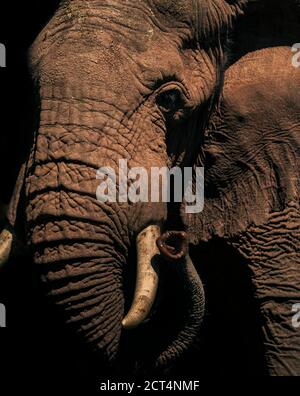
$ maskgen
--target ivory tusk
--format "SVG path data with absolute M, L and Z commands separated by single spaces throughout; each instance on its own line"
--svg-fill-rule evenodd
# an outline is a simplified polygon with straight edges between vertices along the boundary
M 157 291 L 159 278 L 158 275 L 158 269 L 155 261 L 159 255 L 159 251 L 156 245 L 156 241 L 160 236 L 160 227 L 152 225 L 145 229 L 138 235 L 136 243 L 137 245 L 137 272 L 136 287 L 132 305 L 129 311 L 121 323 L 125 329 L 133 329 L 139 326 L 148 316 L 155 300 Z
M 8 260 L 11 252 L 13 241 L 13 235 L 9 230 L 5 229 L 1 232 L 0 237 L 0 269 Z

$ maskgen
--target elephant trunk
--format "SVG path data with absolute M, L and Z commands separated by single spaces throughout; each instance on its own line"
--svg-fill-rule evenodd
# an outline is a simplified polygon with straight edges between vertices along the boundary
M 157 367 L 167 366 L 183 354 L 194 342 L 198 334 L 203 318 L 205 310 L 205 297 L 203 285 L 191 259 L 188 252 L 188 241 L 187 234 L 181 231 L 179 232 L 174 231 L 172 232 L 167 232 L 158 239 L 157 245 L 163 257 L 177 272 L 185 288 L 184 294 L 186 310 L 186 318 L 184 318 L 184 326 L 174 340 L 159 357 L 156 363 Z
M 83 338 L 93 351 L 101 351 L 105 361 L 111 365 L 117 358 L 122 328 L 121 324 L 124 313 L 123 276 L 124 259 L 122 249 L 116 253 L 113 246 L 117 243 L 112 237 L 103 235 L 103 230 L 108 226 L 103 224 L 97 226 L 94 222 L 81 219 L 80 221 L 66 217 L 46 220 L 39 219 L 39 224 L 33 227 L 31 241 L 34 252 L 34 260 L 40 272 L 48 296 L 63 314 L 66 322 L 71 328 Z
M 44 283 L 47 295 L 62 313 L 67 324 L 89 345 L 91 350 L 101 352 L 105 362 L 111 364 L 117 360 L 122 327 L 122 320 L 124 315 L 123 274 L 127 259 L 129 240 L 126 230 L 127 226 L 125 215 L 116 205 L 108 205 L 98 202 L 93 193 L 96 189 L 91 183 L 85 183 L 84 178 L 94 179 L 95 171 L 88 163 L 70 160 L 61 162 L 50 159 L 41 163 L 35 163 L 27 177 L 26 185 L 27 199 L 27 237 L 36 267 Z M 76 175 L 78 184 L 73 182 Z

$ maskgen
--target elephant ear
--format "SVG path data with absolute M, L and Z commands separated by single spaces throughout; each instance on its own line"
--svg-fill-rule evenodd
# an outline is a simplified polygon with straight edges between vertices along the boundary
M 245 15 L 236 23 L 231 38 L 231 51 L 227 67 L 239 63 L 240 59 L 257 51 L 282 46 L 287 46 L 287 55 L 285 60 L 291 66 L 284 68 L 285 74 L 291 71 L 296 73 L 297 69 L 291 67 L 292 54 L 290 50 L 292 44 L 299 42 L 300 0 L 288 0 L 284 2 L 277 0 L 248 1 L 248 2 L 227 0 L 228 7 L 232 7 L 237 16 L 240 12 Z M 244 197 L 251 197 L 247 204 L 242 205 L 243 199 L 231 190 L 231 196 L 217 201 L 213 195 L 211 199 L 212 205 L 208 204 L 210 197 L 205 199 L 205 209 L 201 214 L 186 214 L 185 205 L 182 205 L 181 214 L 185 226 L 189 233 L 191 243 L 197 244 L 203 240 L 208 240 L 214 236 L 224 237 L 236 235 L 250 224 L 258 225 L 265 221 L 267 215 L 272 211 L 276 211 L 286 204 L 290 197 L 290 192 L 296 191 L 296 187 L 285 186 L 284 203 L 282 199 L 283 195 L 275 194 L 273 190 L 269 189 L 273 196 L 269 199 L 263 195 L 255 196 L 247 190 L 243 189 Z M 222 119 L 222 105 L 220 102 L 214 111 L 214 115 L 210 120 L 209 130 L 218 128 L 218 120 Z M 283 70 L 275 61 L 272 66 L 268 63 L 268 67 L 261 67 L 259 71 L 268 70 L 274 74 L 274 69 Z M 195 162 L 195 166 L 205 166 L 204 153 L 200 152 Z M 251 75 L 250 79 L 254 85 L 257 77 L 259 87 L 258 72 L 252 72 L 246 68 Z M 281 103 L 289 103 L 291 92 L 300 92 L 290 87 L 287 91 L 287 99 Z M 287 88 L 291 84 L 295 84 L 296 74 L 291 78 L 285 80 Z M 295 181 L 292 171 L 289 176 L 281 176 L 282 180 Z M 271 107 L 275 107 L 274 103 L 275 97 L 268 100 Z M 241 75 L 237 73 L 235 79 L 238 86 Z M 282 175 L 290 169 L 286 165 L 282 170 Z M 232 203 L 231 211 L 224 209 L 228 207 L 228 202 Z M 253 188 L 252 191 L 260 192 L 262 190 Z M 280 80 L 284 87 L 282 75 Z M 243 216 L 238 211 L 244 211 Z M 294 149 L 299 145 L 293 145 Z M 298 100 L 293 104 L 295 107 Z M 266 59 L 266 63 L 270 62 Z
M 289 213 L 298 210 L 300 190 L 299 156 L 300 144 L 300 75 L 290 60 L 291 47 L 276 47 L 260 50 L 248 54 L 227 70 L 221 101 L 217 111 L 212 115 L 208 128 L 205 149 L 207 156 L 205 163 L 206 172 L 204 209 L 202 213 L 194 214 L 185 214 L 182 210 L 182 217 L 189 232 L 191 242 L 196 244 L 208 240 L 212 237 L 233 238 L 244 232 L 250 227 L 258 227 L 269 222 L 274 214 L 281 214 L 282 218 Z

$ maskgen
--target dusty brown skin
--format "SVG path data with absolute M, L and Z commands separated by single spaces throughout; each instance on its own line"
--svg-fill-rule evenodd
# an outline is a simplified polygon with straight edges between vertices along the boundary
M 109 362 L 117 360 L 126 296 L 123 292 L 123 280 L 129 266 L 128 257 L 138 237 L 149 226 L 163 227 L 168 215 L 165 204 L 133 205 L 124 204 L 104 205 L 96 200 L 96 170 L 103 166 L 117 168 L 119 159 L 127 159 L 130 166 L 189 166 L 200 163 L 203 134 L 221 83 L 225 57 L 223 48 L 226 42 L 228 31 L 248 1 L 155 1 L 72 0 L 64 1 L 54 17 L 35 42 L 30 53 L 30 62 L 40 104 L 39 126 L 26 168 L 26 177 L 20 176 L 11 206 L 9 217 L 11 225 L 15 225 L 17 207 L 23 182 L 25 193 L 21 197 L 26 207 L 26 238 L 49 295 L 63 311 L 66 319 L 85 340 Z M 187 319 L 174 342 L 156 357 L 156 363 L 163 365 L 168 364 L 182 354 L 193 341 L 203 317 L 204 299 L 201 283 L 188 255 L 180 254 L 180 242 L 174 249 L 183 260 L 181 265 L 174 267 L 184 283 L 189 307 Z M 209 203 L 204 214 L 192 219 L 182 215 L 190 240 L 196 243 L 215 234 L 213 227 L 220 222 L 231 228 L 231 222 L 227 221 L 230 205 L 219 214 L 216 201 L 223 183 L 229 187 L 237 165 L 228 162 L 228 172 L 209 170 L 208 181 L 219 191 L 208 197 Z M 255 235 L 248 232 L 248 223 L 241 221 L 239 230 L 219 231 L 220 236 L 237 238 L 231 241 L 242 251 L 246 245 L 241 237 Z M 218 157 L 222 168 L 222 156 L 232 158 L 230 149 L 241 146 L 239 132 L 234 146 L 226 144 Z M 262 200 L 267 202 L 266 216 L 259 225 L 266 224 L 274 208 L 269 206 L 270 198 L 268 194 Z M 281 366 L 270 357 L 270 373 L 282 373 Z M 259 290 L 259 271 L 254 279 L 258 286 L 258 295 L 266 290 L 264 283 Z M 293 372 L 299 369 L 299 361 L 296 357 Z M 295 356 L 295 350 L 290 346 L 288 356 Z M 251 127 L 261 123 L 254 117 Z M 162 249 L 162 256 L 166 256 L 166 249 Z
M 206 137 L 205 147 L 206 157 L 206 193 L 205 210 L 201 216 L 186 221 L 190 234 L 194 236 L 194 243 L 216 236 L 224 238 L 232 245 L 248 260 L 256 297 L 260 305 L 267 365 L 270 375 L 300 375 L 300 331 L 292 326 L 292 306 L 300 302 L 300 215 L 299 210 L 300 162 L 300 70 L 293 67 L 291 60 L 291 49 L 287 47 L 277 47 L 250 53 L 229 69 L 226 74 L 222 100 L 217 112 L 213 115 Z
M 97 201 L 96 192 L 99 182 L 96 178 L 96 171 L 101 167 L 117 168 L 119 159 L 127 159 L 129 168 L 136 166 L 152 167 L 192 165 L 199 153 L 203 130 L 222 80 L 222 70 L 225 59 L 223 51 L 229 30 L 247 2 L 207 1 L 173 1 L 151 0 L 140 1 L 88 0 L 62 1 L 56 14 L 39 36 L 31 48 L 29 59 L 33 78 L 36 84 L 40 110 L 38 127 L 24 176 L 20 177 L 10 211 L 10 223 L 14 226 L 19 198 L 23 182 L 24 190 L 22 197 L 26 212 L 26 239 L 50 296 L 64 313 L 65 319 L 95 351 L 99 351 L 110 364 L 117 358 L 122 327 L 131 328 L 137 326 L 150 310 L 154 301 L 157 284 L 154 273 L 147 272 L 149 279 L 137 279 L 137 294 L 131 312 L 125 319 L 123 280 L 129 266 L 136 263 L 128 263 L 129 251 L 135 247 L 137 238 L 150 226 L 162 228 L 167 218 L 167 206 L 163 204 L 136 205 L 122 204 L 103 204 Z M 189 311 L 189 316 L 176 340 L 156 357 L 156 364 L 165 363 L 179 356 L 192 342 L 201 323 L 204 307 L 203 289 L 189 259 L 187 266 L 182 264 L 182 282 L 186 283 L 187 300 L 198 301 L 194 312 Z M 136 311 L 142 314 L 136 319 Z M 155 247 L 156 239 L 150 242 Z M 147 290 L 150 283 L 153 291 Z

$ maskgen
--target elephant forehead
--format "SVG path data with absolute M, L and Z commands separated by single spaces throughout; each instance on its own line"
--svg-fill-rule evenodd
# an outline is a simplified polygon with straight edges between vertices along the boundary
M 191 22 L 194 18 L 195 8 L 194 4 L 195 0 L 107 0 L 65 0 L 62 10 L 64 15 L 68 15 L 80 23 L 84 22 L 90 19 L 98 26 L 106 23 L 125 28 L 137 33 L 146 32 L 149 26 L 155 26 L 159 28 L 181 30 L 185 28 L 190 29 Z M 205 7 L 206 1 L 202 1 L 202 7 Z
M 139 102 L 141 98 L 151 93 L 157 82 L 167 76 L 173 76 L 182 74 L 185 68 L 184 61 L 178 50 L 178 45 L 166 34 L 160 34 L 156 31 L 152 30 L 148 32 L 148 42 L 143 51 L 138 51 L 124 43 L 121 35 L 102 29 L 83 30 L 79 35 L 76 29 L 71 28 L 49 46 L 48 52 L 44 53 L 34 67 L 35 78 L 42 84 L 69 88 L 81 86 L 86 88 L 93 87 L 93 93 L 98 87 L 97 100 L 106 97 L 106 101 L 117 103 L 121 108 L 123 100 L 127 106 Z
M 46 82 L 62 84 L 70 83 L 73 78 L 77 82 L 97 84 L 104 80 L 107 85 L 114 84 L 114 90 L 119 93 L 129 89 L 128 82 L 140 72 L 136 66 L 140 65 L 144 74 L 146 69 L 157 75 L 159 66 L 163 69 L 176 62 L 172 56 L 172 46 L 176 50 L 182 40 L 168 28 L 164 29 L 149 7 L 145 7 L 147 2 L 116 2 L 116 6 L 112 8 L 113 1 L 103 1 L 101 7 L 92 7 L 93 2 L 80 2 L 74 1 L 64 8 L 62 8 L 35 41 L 31 49 L 29 58 L 34 77 Z M 177 33 L 182 29 L 179 25 Z M 78 8 L 74 7 L 78 2 Z
M 74 0 L 70 1 L 64 1 L 63 4 L 49 23 L 34 42 L 30 52 L 32 65 L 36 64 L 42 55 L 48 52 L 53 43 L 62 43 L 68 39 L 70 41 L 71 37 L 83 46 L 112 47 L 117 48 L 119 44 L 131 49 L 131 52 L 142 52 L 147 50 L 152 44 L 154 36 L 154 32 L 164 33 L 168 33 L 174 37 L 176 36 L 186 39 L 190 32 L 190 26 L 181 20 L 176 20 L 169 18 L 162 18 L 161 13 L 158 12 L 153 4 L 149 5 L 150 1 L 135 1 L 131 0 L 123 1 L 110 0 L 96 1 L 87 1 Z

